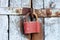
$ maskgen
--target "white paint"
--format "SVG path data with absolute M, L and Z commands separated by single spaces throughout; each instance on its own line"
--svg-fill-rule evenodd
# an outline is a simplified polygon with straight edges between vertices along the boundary
M 8 7 L 8 0 L 0 0 L 0 7 Z
M 25 38 L 27 37 L 23 35 L 20 30 L 20 22 L 21 18 L 20 20 L 21 16 L 10 16 L 10 40 L 28 40 L 28 38 Z
M 59 34 L 60 30 L 59 32 L 60 28 L 60 24 L 59 26 L 60 22 L 59 24 L 59 18 L 55 18 L 57 17 L 53 18 L 45 18 L 45 40 L 59 40 L 60 36 Z
M 8 17 L 6 16 L 0 15 L 0 40 L 8 40 L 8 31 L 7 33 L 8 27 Z
M 31 6 L 31 0 L 22 0 L 22 8 L 25 7 L 26 8 L 30 8 Z
M 45 0 L 44 2 L 45 6 L 44 4 L 45 8 L 50 8 L 49 4 L 52 2 L 54 2 L 56 4 L 55 8 L 60 8 L 59 4 L 60 6 L 60 0 Z
M 10 0 L 10 7 L 17 7 L 21 8 L 21 4 L 22 6 L 21 1 L 22 0 Z
M 9 8 L 11 9 L 7 8 L 3 7 L 5 8 L 0 8 L 0 14 L 17 14 L 15 15 L 19 14 L 20 14 L 20 13 L 16 13 L 16 9 L 18 8 Z M 23 13 L 21 13 L 21 14 L 22 14 Z
M 39 9 L 43 8 L 43 0 L 33 0 L 33 8 L 35 9 Z

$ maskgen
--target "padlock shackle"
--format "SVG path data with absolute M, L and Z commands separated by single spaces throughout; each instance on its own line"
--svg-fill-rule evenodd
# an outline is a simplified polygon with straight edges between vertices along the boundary
M 33 15 L 36 17 L 36 21 L 38 21 L 38 15 L 34 12 L 33 11 Z M 34 11 L 36 10 L 32 10 Z
M 36 13 L 33 13 L 32 16 L 35 16 L 36 20 L 37 21 L 38 21 L 38 17 Z
M 25 17 L 25 21 L 27 21 L 28 16 L 31 16 L 29 15 L 34 16 L 36 17 L 36 21 L 38 21 L 38 17 L 36 13 L 30 14 L 32 13 L 27 13 Z

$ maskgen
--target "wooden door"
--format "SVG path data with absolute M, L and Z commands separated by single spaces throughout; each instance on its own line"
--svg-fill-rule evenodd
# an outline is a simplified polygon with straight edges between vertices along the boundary
M 4 16 L 5 15 L 0 15 L 0 40 L 8 40 L 8 17 L 6 15 Z

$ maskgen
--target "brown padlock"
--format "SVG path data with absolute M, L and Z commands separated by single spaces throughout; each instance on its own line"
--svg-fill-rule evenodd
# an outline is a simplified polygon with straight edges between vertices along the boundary
M 39 33 L 40 31 L 40 26 L 41 28 L 39 21 L 38 20 L 38 16 L 35 14 L 31 14 L 34 15 L 36 17 L 36 21 L 29 21 L 28 23 L 27 18 L 29 15 L 29 13 L 28 13 L 25 19 L 24 24 L 24 33 L 27 34 L 35 33 Z

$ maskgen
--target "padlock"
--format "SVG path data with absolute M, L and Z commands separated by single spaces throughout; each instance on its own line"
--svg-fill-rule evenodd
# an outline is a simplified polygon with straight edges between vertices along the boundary
M 37 26 L 40 31 L 38 32 L 40 33 L 34 33 L 30 36 L 32 36 L 31 40 L 43 40 L 43 33 L 42 22 L 38 22 L 40 23 L 40 29 L 38 24 L 38 26 Z M 34 21 L 35 21 L 34 17 L 33 20 Z M 34 11 L 33 13 L 35 13 Z M 40 18 L 39 19 L 40 21 Z
M 41 28 L 39 21 L 38 22 L 38 18 L 37 14 L 31 14 L 34 15 L 36 17 L 36 21 L 27 21 L 27 17 L 30 15 L 29 12 L 25 18 L 24 25 L 24 33 L 27 34 L 35 33 L 39 33 L 40 31 L 40 26 Z
M 40 31 L 41 24 L 38 20 L 38 15 L 36 14 L 31 15 L 34 16 L 32 18 L 35 23 L 36 21 L 36 29 L 37 27 L 36 32 L 37 33 L 41 32 Z

